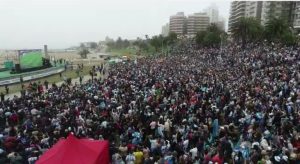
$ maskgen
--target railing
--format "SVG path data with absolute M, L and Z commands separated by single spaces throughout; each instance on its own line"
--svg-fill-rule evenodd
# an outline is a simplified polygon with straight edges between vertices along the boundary
M 53 67 L 55 68 L 51 68 L 35 71 L 34 71 L 26 73 L 15 75 L 9 77 L 3 78 L 0 79 L 0 86 L 11 84 L 22 82 L 20 80 L 21 75 L 23 79 L 23 81 L 28 81 L 40 78 L 45 77 L 52 75 L 57 74 L 61 72 L 65 71 L 65 67 Z

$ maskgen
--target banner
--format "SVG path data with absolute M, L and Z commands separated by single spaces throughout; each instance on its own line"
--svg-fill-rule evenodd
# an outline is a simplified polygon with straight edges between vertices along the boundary
M 19 60 L 21 68 L 21 69 L 28 68 L 34 68 L 43 66 L 43 57 L 42 50 L 40 49 L 31 49 L 29 50 L 18 50 Z

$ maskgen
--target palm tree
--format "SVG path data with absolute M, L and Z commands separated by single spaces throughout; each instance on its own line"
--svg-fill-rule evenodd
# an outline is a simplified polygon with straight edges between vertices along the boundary
M 158 52 L 158 49 L 161 45 L 160 38 L 157 36 L 153 36 L 151 40 L 150 39 L 150 44 L 154 47 L 156 52 Z
M 247 42 L 250 41 L 254 41 L 258 39 L 260 39 L 263 29 L 259 22 L 256 18 L 252 17 L 246 17 L 248 18 L 242 17 L 233 27 L 233 37 L 238 41 L 242 41 L 242 47 L 244 47 Z
M 169 41 L 166 41 L 170 43 L 170 44 L 174 44 L 176 42 L 177 38 L 177 34 L 174 32 L 170 32 L 169 35 L 164 39 Z
M 204 37 L 206 36 L 207 32 L 205 31 L 200 31 L 196 33 L 195 39 L 196 43 L 200 45 L 203 44 Z
M 265 34 L 267 39 L 271 41 L 280 41 L 283 35 L 290 31 L 287 21 L 284 20 L 280 18 L 271 18 L 267 23 L 265 29 Z
M 220 29 L 219 28 L 215 23 L 212 23 L 209 27 L 208 25 L 207 31 L 211 32 L 215 32 L 220 34 L 221 32 L 222 34 L 222 30 Z
M 81 58 L 86 59 L 87 58 L 87 54 L 89 54 L 89 53 L 88 49 L 84 48 L 85 49 L 81 49 L 79 52 L 79 56 L 80 54 Z
M 246 42 L 246 35 L 247 37 L 246 33 L 248 30 L 248 23 L 249 23 L 246 18 L 241 18 L 237 23 L 233 25 L 233 38 L 234 36 L 235 40 L 240 41 L 240 40 L 242 41 L 242 45 L 244 46 Z

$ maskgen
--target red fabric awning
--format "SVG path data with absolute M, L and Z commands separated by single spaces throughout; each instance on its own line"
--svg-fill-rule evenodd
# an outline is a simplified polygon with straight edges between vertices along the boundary
M 108 141 L 102 141 L 86 139 L 78 139 L 71 134 L 66 138 L 68 139 L 62 139 L 57 142 L 54 146 L 43 154 L 36 163 L 37 164 L 92 164 L 108 164 L 109 162 L 109 146 Z

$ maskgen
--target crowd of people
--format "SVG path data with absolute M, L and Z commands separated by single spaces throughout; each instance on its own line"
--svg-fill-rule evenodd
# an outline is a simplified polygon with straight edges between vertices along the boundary
M 0 103 L 0 163 L 34 163 L 38 158 L 61 138 L 66 136 L 71 132 L 79 138 L 90 138 L 109 141 L 111 161 L 114 164 L 126 163 L 131 164 L 167 164 L 216 164 L 230 163 L 237 164 L 250 163 L 273 164 L 300 163 L 300 90 L 299 86 L 300 78 L 300 47 L 261 44 L 248 44 L 244 49 L 237 45 L 229 45 L 221 49 L 217 48 L 205 48 L 197 49 L 191 44 L 182 45 L 174 48 L 168 56 L 147 57 L 129 62 L 116 64 L 107 70 L 107 77 L 103 79 L 92 79 L 81 84 L 64 84 L 60 86 L 53 85 L 42 92 L 36 91 L 26 92 L 21 98 L 17 97 Z

